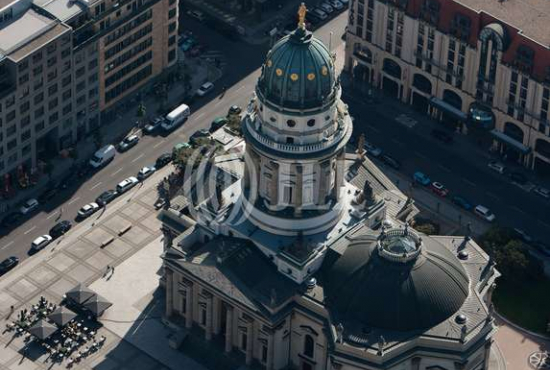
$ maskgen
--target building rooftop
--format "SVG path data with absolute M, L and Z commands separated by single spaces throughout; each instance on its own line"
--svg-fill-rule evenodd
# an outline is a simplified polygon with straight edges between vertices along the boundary
M 502 1 L 492 0 L 461 0 L 456 2 L 464 5 L 478 12 L 484 12 L 508 24 L 517 28 L 527 37 L 542 44 L 548 48 L 550 45 L 550 33 L 546 27 L 550 22 L 550 3 L 546 0 L 506 0 Z
M 84 6 L 80 1 L 68 0 L 34 0 L 34 4 L 39 6 L 54 16 L 61 21 L 64 22 L 69 20 L 75 16 L 85 11 Z
M 69 29 L 67 27 L 32 10 L 29 10 L 20 17 L 14 20 L 8 25 L 0 30 L 0 53 L 7 56 L 16 61 L 20 59 L 37 48 L 47 43 Z

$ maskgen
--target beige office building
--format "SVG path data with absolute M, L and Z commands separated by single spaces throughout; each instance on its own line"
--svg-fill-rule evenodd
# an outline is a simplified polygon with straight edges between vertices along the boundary
M 494 1 L 412 0 L 397 1 L 355 0 L 350 2 L 349 22 L 346 37 L 346 70 L 351 73 L 356 86 L 374 86 L 434 117 L 458 126 L 471 134 L 490 135 L 494 148 L 507 157 L 541 173 L 550 174 L 550 127 L 548 123 L 548 107 L 550 95 L 550 33 L 545 29 L 550 20 L 548 3 L 543 0 L 531 0 L 528 6 L 517 0 Z
M 178 15 L 177 0 L 90 0 L 19 0 L 13 2 L 2 0 L 0 6 L 0 173 L 3 181 L 13 183 L 23 175 L 39 171 L 42 164 L 62 150 L 72 147 L 88 133 L 101 124 L 100 115 L 125 97 L 134 93 L 151 79 L 176 62 Z

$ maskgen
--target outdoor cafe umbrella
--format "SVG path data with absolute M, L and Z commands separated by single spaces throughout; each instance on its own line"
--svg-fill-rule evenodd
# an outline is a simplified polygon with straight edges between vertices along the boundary
M 77 316 L 74 312 L 63 306 L 60 306 L 48 316 L 49 319 L 55 323 L 60 326 L 64 326 L 72 320 Z
M 101 316 L 101 314 L 111 306 L 113 304 L 103 297 L 96 294 L 84 303 L 83 306 L 96 316 Z
M 70 290 L 66 293 L 66 297 L 79 304 L 82 304 L 92 297 L 96 295 L 96 293 L 81 283 L 80 282 L 77 286 Z
M 46 339 L 56 332 L 58 330 L 57 327 L 51 324 L 44 320 L 40 320 L 35 324 L 31 327 L 28 329 L 29 333 L 42 340 Z

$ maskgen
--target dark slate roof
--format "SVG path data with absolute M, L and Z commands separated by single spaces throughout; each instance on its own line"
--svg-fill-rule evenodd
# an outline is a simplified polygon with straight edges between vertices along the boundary
M 340 320 L 358 322 L 367 327 L 398 331 L 410 331 L 431 328 L 449 318 L 461 308 L 469 293 L 469 278 L 459 260 L 444 246 L 436 242 L 424 243 L 422 252 L 416 259 L 409 263 L 392 262 L 380 257 L 376 249 L 376 238 L 371 235 L 364 235 L 353 239 L 341 258 L 334 252 L 326 257 L 320 274 L 325 290 L 328 308 L 336 314 Z

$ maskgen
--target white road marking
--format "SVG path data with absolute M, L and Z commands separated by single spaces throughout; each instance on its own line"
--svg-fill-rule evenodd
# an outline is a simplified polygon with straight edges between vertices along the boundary
M 36 229 L 36 226 L 34 226 L 32 227 L 26 231 L 25 230 L 24 235 L 26 235 L 31 232 L 35 229 Z
M 165 141 L 166 140 L 163 140 L 153 146 L 153 148 L 156 148 L 163 144 Z
M 57 215 L 59 215 L 59 214 L 58 212 L 54 212 L 52 213 L 45 218 L 48 220 Z
M 137 161 L 141 158 L 142 158 L 144 154 L 143 153 L 141 154 L 137 157 L 132 160 L 131 162 L 133 163 Z
M 214 107 L 217 107 L 221 102 L 222 104 L 222 99 L 218 99 L 218 102 L 215 103 Z
M 438 167 L 446 172 L 450 172 L 448 173 L 452 172 L 450 169 L 442 165 L 438 165 Z
M 117 174 L 121 171 L 122 171 L 122 168 L 119 169 L 113 173 L 112 172 L 111 176 L 115 176 Z
M 476 184 L 471 181 L 467 179 L 464 179 L 462 180 L 472 186 L 476 186 Z
M 198 119 L 197 120 L 201 118 L 203 116 L 204 116 L 205 113 L 204 112 L 200 114 L 194 119 Z
M 366 127 L 369 129 L 373 130 L 373 131 L 378 133 L 379 131 L 380 133 L 380 130 L 373 126 L 367 125 Z
M 89 189 L 92 190 L 93 190 L 102 184 L 102 182 L 98 182 L 98 183 L 94 185 L 94 186 Z
M 499 200 L 500 200 L 500 198 L 494 194 L 490 192 L 486 192 L 486 195 L 494 199 Z
M 524 214 L 526 214 L 525 211 L 522 210 L 516 206 L 510 206 L 510 208 L 517 212 Z
M 3 250 L 7 248 L 13 244 L 14 242 L 15 241 L 11 241 L 2 247 L 0 249 Z
M 79 200 L 80 198 L 81 197 L 77 197 L 73 199 L 69 202 L 68 201 L 68 205 L 70 205 L 75 202 Z
M 416 151 L 415 150 L 414 154 L 423 159 L 428 160 L 428 157 Z
M 234 91 L 237 92 L 246 87 L 244 86 L 246 85 L 242 85 L 236 90 Z

